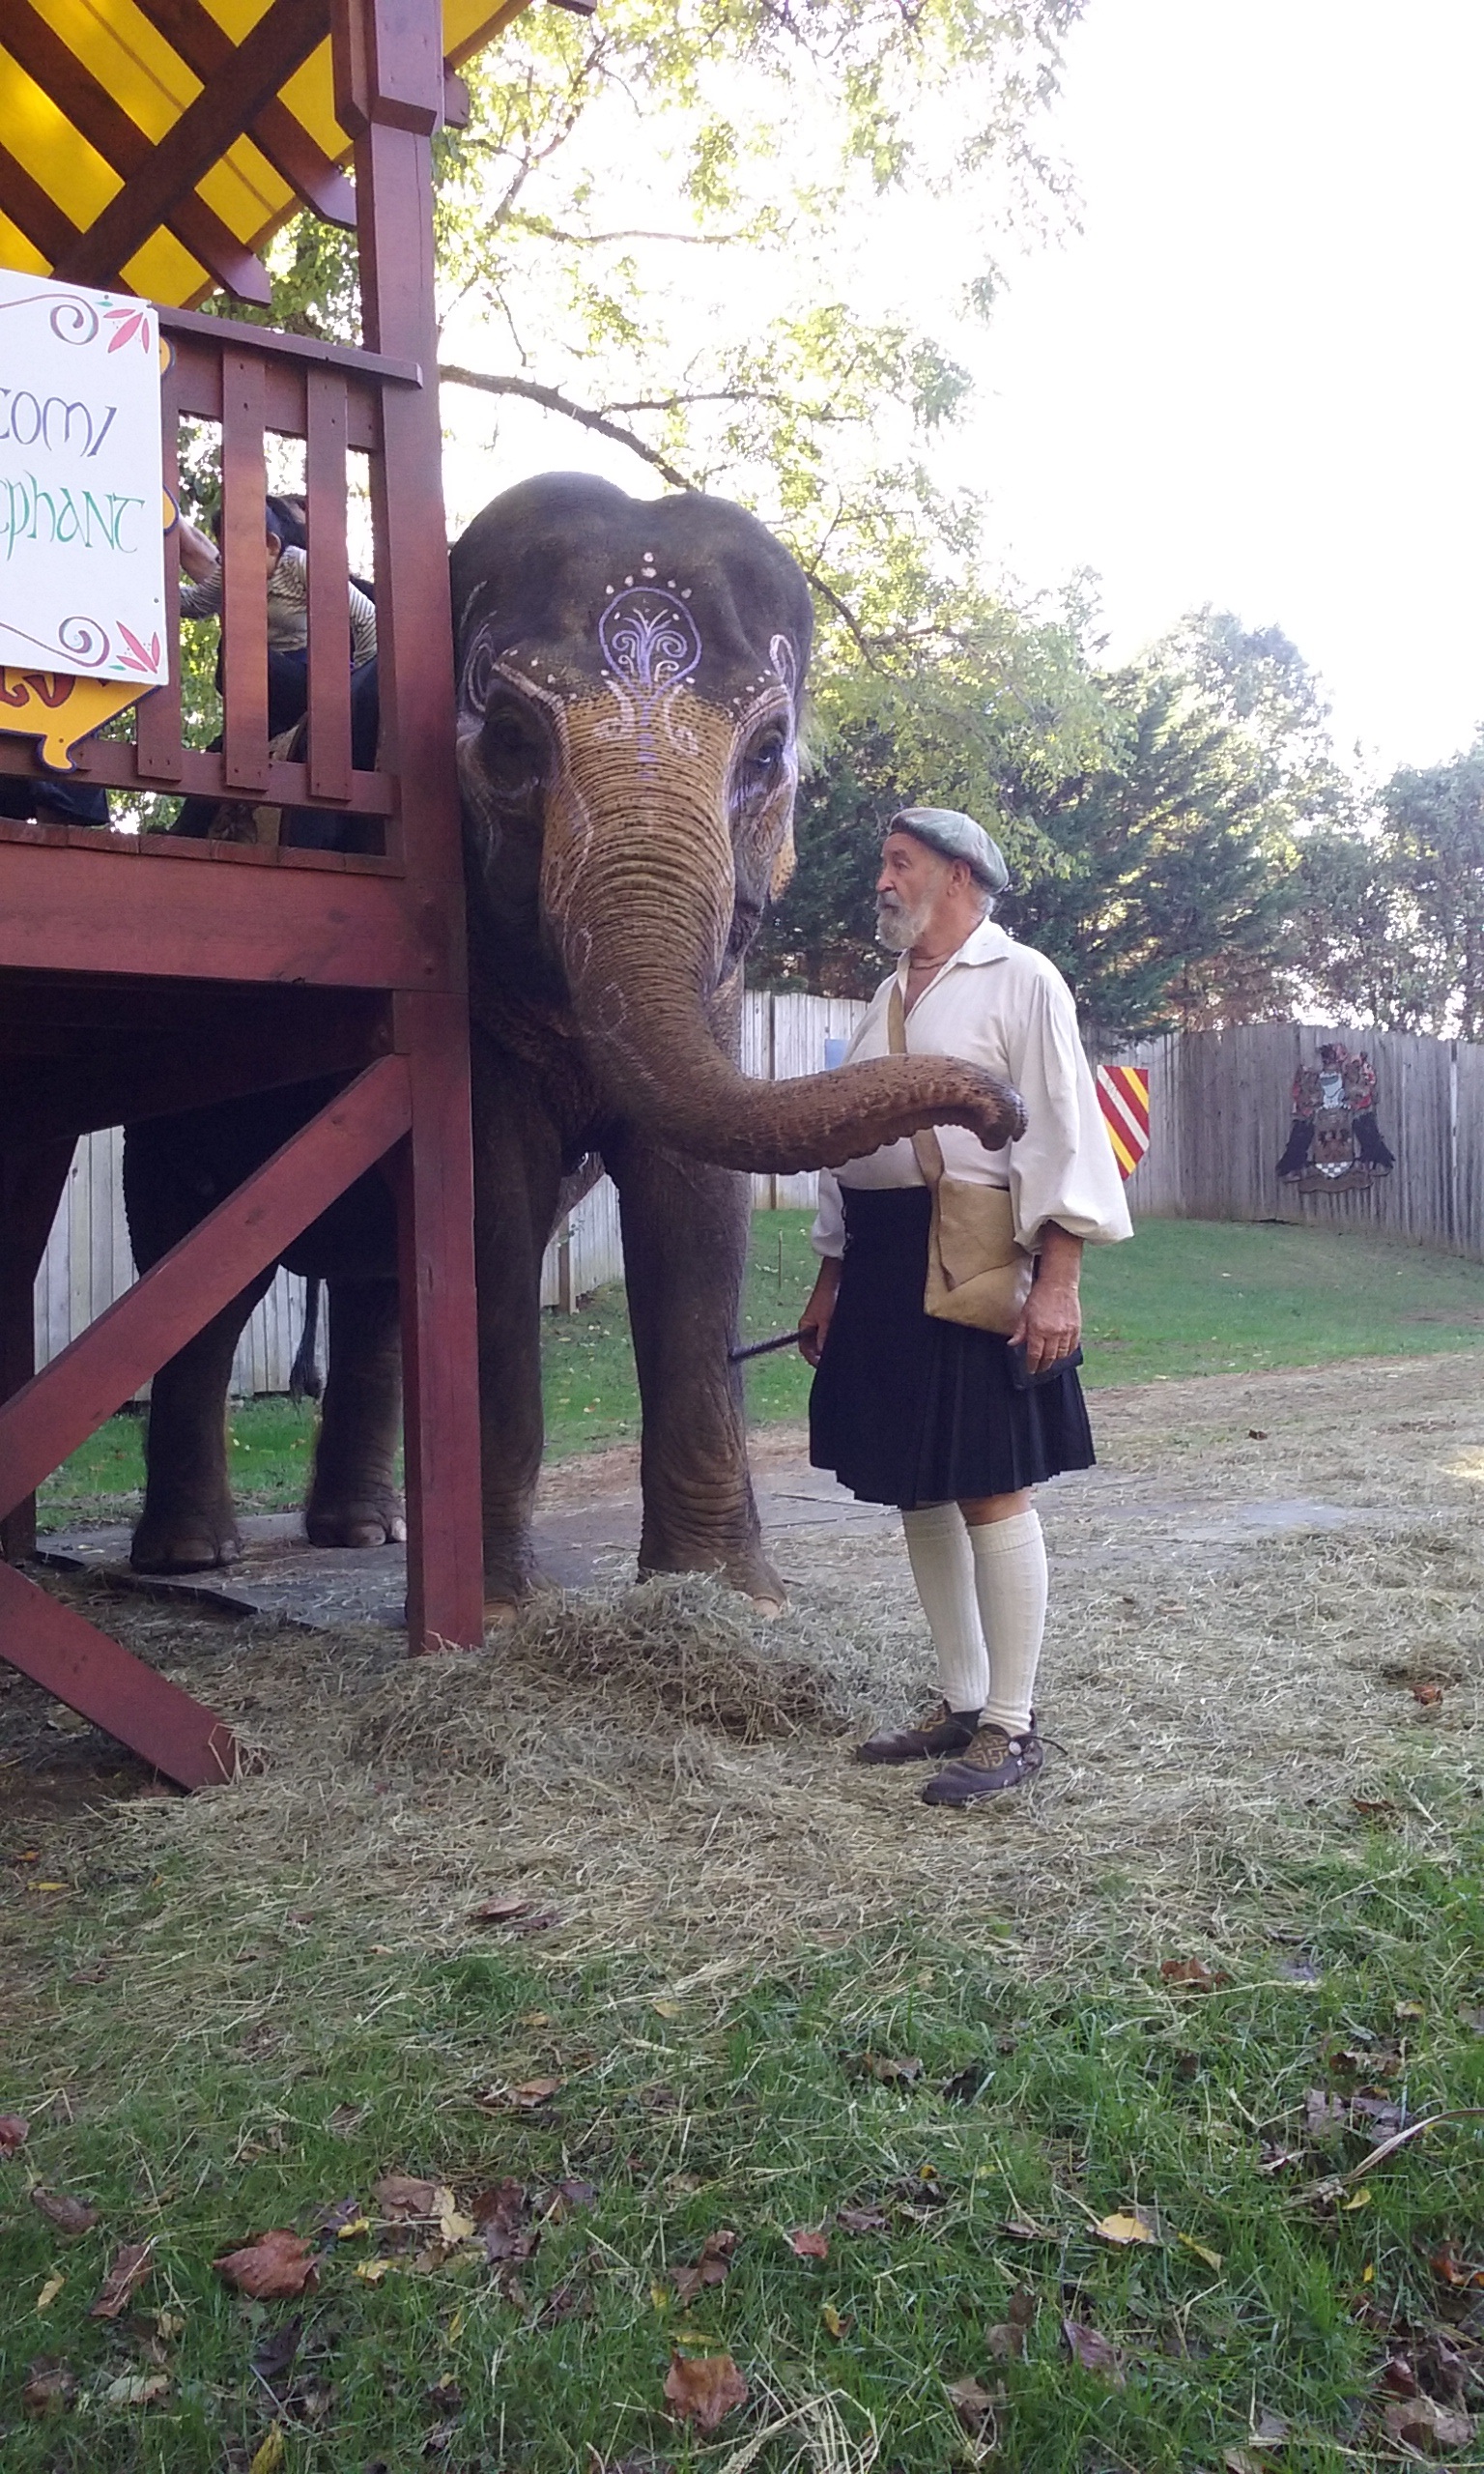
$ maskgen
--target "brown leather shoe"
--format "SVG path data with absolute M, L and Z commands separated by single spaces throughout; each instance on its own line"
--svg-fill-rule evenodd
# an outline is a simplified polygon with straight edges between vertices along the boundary
M 929 1707 L 916 1724 L 899 1730 L 879 1732 L 858 1747 L 854 1758 L 866 1764 L 893 1764 L 923 1759 L 943 1759 L 970 1748 L 979 1723 L 979 1711 L 953 1712 L 944 1699 Z
M 937 1773 L 922 1791 L 923 1801 L 958 1807 L 983 1797 L 1021 1786 L 1038 1775 L 1044 1764 L 1044 1751 L 1033 1712 L 1028 1732 L 1013 1736 L 994 1722 L 979 1726 L 967 1749 Z

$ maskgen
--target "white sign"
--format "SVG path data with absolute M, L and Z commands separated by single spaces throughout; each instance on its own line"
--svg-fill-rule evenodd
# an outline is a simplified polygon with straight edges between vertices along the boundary
M 163 571 L 160 358 L 157 317 L 151 305 L 130 297 L 90 290 L 0 268 L 0 666 L 134 681 L 142 689 L 165 680 L 169 667 Z

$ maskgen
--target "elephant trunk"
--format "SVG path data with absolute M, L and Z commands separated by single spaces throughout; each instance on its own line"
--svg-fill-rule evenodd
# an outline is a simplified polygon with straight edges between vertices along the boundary
M 891 1057 L 777 1082 L 743 1076 L 717 1037 L 735 985 L 728 961 L 737 866 L 715 773 L 689 794 L 672 765 L 656 781 L 642 762 L 626 766 L 604 749 L 597 763 L 573 769 L 549 812 L 543 880 L 544 908 L 556 936 L 586 1053 L 623 1115 L 671 1147 L 728 1168 L 780 1174 L 840 1165 L 929 1124 L 964 1124 L 992 1149 L 1024 1131 L 1024 1108 L 1012 1087 L 958 1058 Z

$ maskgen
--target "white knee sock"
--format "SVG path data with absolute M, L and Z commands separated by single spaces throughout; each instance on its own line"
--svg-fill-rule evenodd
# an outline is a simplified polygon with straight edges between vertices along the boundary
M 1029 1726 L 1047 1602 L 1047 1570 L 1043 1538 L 1038 1513 L 1033 1510 L 1003 1520 L 969 1527 L 978 1609 L 988 1654 L 989 1683 L 983 1707 L 984 1719 L 1019 1735 Z
M 974 1558 L 968 1531 L 956 1502 L 902 1510 L 902 1522 L 914 1579 L 937 1655 L 941 1689 L 951 1711 L 980 1711 L 988 1685 L 989 1668 L 976 1597 Z

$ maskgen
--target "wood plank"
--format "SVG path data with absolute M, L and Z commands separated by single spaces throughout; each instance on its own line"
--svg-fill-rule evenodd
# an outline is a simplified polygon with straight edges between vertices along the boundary
M 336 371 L 314 370 L 307 380 L 306 492 L 308 522 L 308 762 L 310 786 L 316 795 L 341 801 L 349 796 L 351 773 L 351 652 L 346 472 L 347 408 L 345 382 Z
M 238 1775 L 242 1756 L 230 1729 L 208 1709 L 16 1570 L 0 1565 L 0 1625 L 6 1660 L 50 1694 L 128 1747 L 164 1775 L 187 1790 L 225 1783 Z
M 4 146 L 0 146 L 0 207 L 49 263 L 53 263 L 78 239 L 78 228 L 45 190 Z
M 194 339 L 218 353 L 224 349 L 250 351 L 302 364 L 343 369 L 349 377 L 417 388 L 423 385 L 422 366 L 418 360 L 287 333 L 191 310 L 162 306 L 158 312 L 161 329 L 170 338 Z
M 321 1213 L 407 1132 L 411 1114 L 407 1061 L 388 1055 L 367 1069 L 184 1239 L 45 1369 L 0 1409 L 0 1510 L 6 1510 L 29 1493 Z
M 73 778 L 108 788 L 147 790 L 157 786 L 141 775 L 132 742 L 93 739 L 83 742 L 75 751 Z M 183 749 L 180 756 L 180 772 L 172 787 L 218 799 L 228 793 L 221 753 Z M 398 785 L 390 774 L 352 772 L 348 807 L 356 812 L 378 816 L 394 816 L 398 801 Z M 306 763 L 269 762 L 266 797 L 273 803 L 297 806 L 328 806 L 311 792 Z M 0 772 L 43 781 L 46 776 L 26 740 L 0 735 Z M 339 853 L 283 853 L 284 864 L 338 865 Z M 103 828 L 75 828 L 75 848 L 98 849 L 106 843 Z M 160 848 L 160 836 L 119 836 L 143 854 Z M 9 820 L 0 820 L 0 840 L 10 840 L 34 829 Z M 368 868 L 380 864 L 381 854 L 343 854 Z M 247 846 L 222 846 L 245 864 Z M 53 836 L 60 828 L 44 827 L 41 830 Z
M 221 631 L 223 650 L 223 782 L 228 790 L 261 797 L 268 786 L 268 736 L 266 510 L 267 484 L 264 446 L 264 371 L 258 356 L 233 351 L 222 356 L 223 412 L 221 445 L 222 520 L 220 546 L 223 571 Z
M 483 1639 L 478 1358 L 473 1249 L 473 1199 L 467 1011 L 459 996 L 396 999 L 395 1034 L 410 1070 L 413 1138 L 399 1147 L 396 1170 L 404 1374 L 405 1465 L 409 1530 L 408 1639 L 414 1654 L 478 1647 Z
M 180 782 L 183 748 L 180 616 L 179 610 L 180 532 L 176 522 L 164 537 L 164 632 L 168 652 L 168 680 L 141 701 L 136 709 L 134 747 L 137 771 L 143 781 L 168 787 Z M 179 453 L 179 368 L 177 356 L 172 346 L 161 388 L 161 476 L 163 488 L 178 511 L 180 501 Z
M 395 875 L 295 869 L 211 864 L 211 846 L 170 845 L 147 860 L 15 843 L 0 851 L 5 899 L 0 904 L 0 968 L 32 966 L 41 955 L 56 969 L 167 978 L 302 982 L 334 987 L 432 988 L 462 985 L 463 958 L 453 920 L 437 905 L 409 905 Z
M 7 0 L 3 39 L 6 48 L 100 156 L 127 183 L 143 170 L 154 151 L 151 140 L 34 7 L 31 0 Z M 266 307 L 271 302 L 271 284 L 259 262 L 202 200 L 193 195 L 181 201 L 168 217 L 170 229 L 214 277 L 241 298 Z M 66 280 L 71 249 L 54 270 Z M 115 279 L 123 270 L 115 266 L 100 280 Z M 77 247 L 85 246 L 88 234 L 82 233 Z
M 329 23 L 328 0 L 272 0 L 270 7 L 139 164 L 56 270 L 63 278 L 84 284 L 106 285 L 159 228 L 176 225 L 182 214 L 200 204 L 195 188 L 328 35 Z
M 354 229 L 356 211 L 354 187 L 275 92 L 249 122 L 246 133 L 307 208 L 331 223 Z M 235 74 L 236 46 L 200 0 L 135 0 L 135 5 L 204 85 L 221 75 Z

